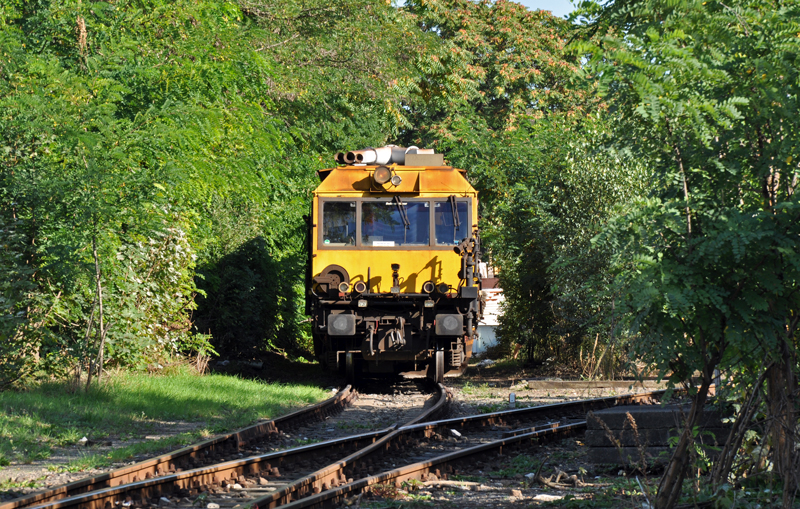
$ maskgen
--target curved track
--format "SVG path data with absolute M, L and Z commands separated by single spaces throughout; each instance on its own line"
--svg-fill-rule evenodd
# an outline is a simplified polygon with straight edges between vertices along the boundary
M 160 477 L 142 478 L 121 486 L 108 484 L 94 491 L 50 500 L 21 499 L 2 505 L 0 509 L 50 509 L 69 508 L 110 509 L 116 507 L 190 507 L 201 501 L 201 505 L 216 504 L 221 509 L 245 506 L 255 509 L 279 507 L 329 507 L 359 493 L 368 492 L 375 484 L 398 483 L 412 479 L 423 481 L 441 479 L 513 449 L 528 447 L 541 442 L 561 439 L 584 431 L 586 412 L 623 404 L 651 403 L 662 397 L 665 391 L 659 391 L 538 406 L 438 421 L 450 400 L 446 389 L 438 383 L 436 402 L 402 425 L 266 454 L 261 454 L 184 471 L 176 470 Z M 121 474 L 113 479 L 125 479 Z
M 349 384 L 330 399 L 275 419 L 256 424 L 249 427 L 131 465 L 94 477 L 79 480 L 48 490 L 0 504 L 0 509 L 16 509 L 50 503 L 85 493 L 179 472 L 210 460 L 219 460 L 223 457 L 237 454 L 241 450 L 263 441 L 267 441 L 282 430 L 296 427 L 308 422 L 318 421 L 342 411 L 358 396 Z
M 398 483 L 411 479 L 422 481 L 445 477 L 456 472 L 459 465 L 517 448 L 527 447 L 537 442 L 559 440 L 583 431 L 586 427 L 585 416 L 588 411 L 628 404 L 648 404 L 657 401 L 666 391 L 650 392 L 538 406 L 406 426 L 394 431 L 379 439 L 375 443 L 340 461 L 318 470 L 280 490 L 248 502 L 248 506 L 258 509 L 280 507 L 327 507 L 349 496 L 369 490 L 372 485 L 389 482 Z M 406 465 L 392 469 L 398 463 Z
M 71 508 L 108 509 L 120 505 L 127 508 L 131 506 L 142 507 L 147 499 L 156 499 L 156 506 L 161 499 L 195 496 L 216 485 L 227 493 L 232 489 L 247 488 L 256 493 L 277 490 L 295 478 L 303 478 L 307 465 L 330 462 L 368 446 L 392 431 L 394 427 L 374 432 L 361 434 L 281 451 L 257 455 L 230 461 L 215 461 L 219 456 L 213 445 L 236 443 L 236 450 L 229 447 L 224 451 L 240 456 L 239 449 L 261 437 L 268 437 L 280 433 L 279 429 L 291 430 L 309 421 L 324 419 L 336 409 L 340 410 L 356 396 L 349 386 L 334 398 L 275 420 L 264 423 L 175 452 L 93 478 L 86 479 L 45 492 L 1 504 L 0 509 L 39 508 Z M 437 385 L 436 403 L 421 412 L 416 411 L 406 425 L 433 418 L 443 413 L 449 397 L 443 386 Z M 214 464 L 184 471 L 175 464 L 193 465 L 197 456 L 204 457 Z M 168 465 L 171 470 L 163 472 L 158 465 Z

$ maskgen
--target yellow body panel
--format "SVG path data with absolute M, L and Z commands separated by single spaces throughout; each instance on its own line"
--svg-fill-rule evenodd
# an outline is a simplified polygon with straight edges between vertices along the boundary
M 402 183 L 397 186 L 388 185 L 383 190 L 373 182 L 372 175 L 376 166 L 351 166 L 331 169 L 314 193 L 312 223 L 312 276 L 318 276 L 328 265 L 340 265 L 348 271 L 351 283 L 359 281 L 367 282 L 367 272 L 370 271 L 371 292 L 383 293 L 389 292 L 392 285 L 392 263 L 400 264 L 400 293 L 421 293 L 423 282 L 446 283 L 454 288 L 458 286 L 461 257 L 453 251 L 453 246 L 380 248 L 369 246 L 344 248 L 319 246 L 320 208 L 320 198 L 366 198 L 391 197 L 398 195 L 402 198 L 435 198 L 446 199 L 453 194 L 459 198 L 471 198 L 471 218 L 470 233 L 476 229 L 478 216 L 477 193 L 460 170 L 449 167 L 434 167 L 420 168 L 401 166 L 391 166 L 393 172 L 402 178 Z
M 324 268 L 333 264 L 342 266 L 348 271 L 351 284 L 360 281 L 367 282 L 367 273 L 369 268 L 371 285 L 368 292 L 383 293 L 389 292 L 392 285 L 392 277 L 391 264 L 396 263 L 400 265 L 399 276 L 401 293 L 421 293 L 423 282 L 431 281 L 435 284 L 446 283 L 456 287 L 458 283 L 458 272 L 461 267 L 461 258 L 451 250 L 420 250 L 410 251 L 388 250 L 337 250 L 331 249 L 317 252 L 313 267 L 314 276 L 318 276 Z

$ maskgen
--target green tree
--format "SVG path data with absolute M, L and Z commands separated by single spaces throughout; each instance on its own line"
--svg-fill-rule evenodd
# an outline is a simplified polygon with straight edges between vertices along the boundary
M 406 2 L 406 7 L 419 28 L 438 43 L 420 47 L 413 61 L 420 75 L 397 83 L 407 96 L 409 126 L 402 134 L 405 143 L 437 147 L 452 165 L 468 169 L 470 179 L 481 193 L 482 229 L 491 260 L 499 268 L 506 306 L 500 329 L 501 341 L 525 343 L 530 358 L 543 360 L 554 356 L 571 364 L 588 338 L 608 337 L 600 319 L 605 307 L 593 300 L 591 288 L 603 279 L 607 256 L 589 243 L 616 204 L 642 192 L 644 185 L 639 168 L 619 152 L 598 151 L 593 147 L 601 142 L 610 122 L 603 118 L 605 107 L 579 72 L 580 59 L 566 50 L 568 41 L 576 35 L 571 24 L 544 11 L 531 12 L 518 3 L 503 1 L 436 0 Z
M 472 129 L 510 130 L 520 125 L 556 112 L 573 112 L 582 110 L 591 94 L 580 84 L 577 60 L 563 52 L 570 33 L 570 26 L 564 19 L 556 18 L 546 11 L 530 11 L 520 4 L 508 1 L 435 0 L 427 1 L 411 0 L 404 7 L 421 30 L 438 44 L 420 45 L 413 60 L 419 74 L 398 83 L 398 87 L 407 91 L 413 112 L 408 119 L 412 127 L 404 134 L 409 141 L 435 142 L 440 143 L 463 141 L 470 145 L 472 140 L 460 138 L 459 133 L 471 122 L 480 120 Z
M 606 141 L 610 123 L 602 110 L 593 115 L 579 118 L 552 116 L 538 121 L 529 128 L 520 128 L 514 143 L 508 143 L 508 136 L 495 148 L 496 164 L 507 172 L 508 180 L 502 187 L 505 196 L 498 200 L 485 230 L 493 256 L 502 269 L 501 279 L 507 303 L 500 329 L 500 338 L 507 342 L 517 341 L 526 344 L 531 359 L 542 361 L 553 357 L 562 364 L 585 370 L 586 375 L 613 376 L 624 356 L 624 349 L 612 339 L 613 331 L 604 320 L 611 308 L 611 301 L 597 292 L 609 283 L 609 250 L 590 241 L 615 214 L 618 205 L 646 194 L 646 180 L 643 167 L 620 151 L 596 149 Z M 605 360 L 601 372 L 598 359 Z
M 591 59 L 590 70 L 620 120 L 615 130 L 616 144 L 629 150 L 654 172 L 652 196 L 636 203 L 606 230 L 599 242 L 615 251 L 617 309 L 627 313 L 633 330 L 640 335 L 635 344 L 636 354 L 657 368 L 672 384 L 689 383 L 694 372 L 701 372 L 701 385 L 693 391 L 692 410 L 654 502 L 658 508 L 676 505 L 687 470 L 692 429 L 705 404 L 717 368 L 730 375 L 730 383 L 747 385 L 767 379 L 773 465 L 783 481 L 783 507 L 789 507 L 797 485 L 798 459 L 796 451 L 798 342 L 800 203 L 797 196 L 798 110 L 798 5 L 792 2 L 743 0 L 731 2 L 661 1 L 621 1 L 604 6 L 588 5 L 584 13 L 595 16 L 587 28 L 600 36 L 598 45 L 582 43 L 576 48 Z M 728 473 L 715 478 L 724 483 Z
M 401 62 L 418 33 L 395 8 L 382 1 L 260 3 L 249 1 L 130 1 L 100 3 L 23 0 L 0 7 L 0 145 L 3 155 L 0 177 L 0 214 L 6 238 L 3 265 L 13 276 L 3 288 L 5 317 L 2 338 L 16 337 L 14 358 L 26 362 L 27 373 L 64 373 L 97 358 L 128 367 L 152 362 L 190 345 L 206 348 L 191 331 L 213 332 L 219 345 L 302 347 L 303 220 L 317 169 L 331 165 L 326 159 L 338 149 L 383 144 L 396 121 L 385 111 L 397 96 L 391 83 L 408 70 Z M 243 282 L 257 283 L 262 306 L 254 306 L 250 317 L 237 314 L 236 303 L 248 301 L 251 288 Z M 223 341 L 241 332 L 241 323 L 258 323 L 245 341 Z M 18 372 L 16 360 L 7 372 Z

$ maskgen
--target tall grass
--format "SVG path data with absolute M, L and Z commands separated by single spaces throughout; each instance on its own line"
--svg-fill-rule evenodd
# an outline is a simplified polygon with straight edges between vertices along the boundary
M 27 462 L 50 457 L 53 447 L 72 445 L 85 436 L 91 440 L 121 440 L 143 437 L 160 425 L 172 422 L 196 423 L 203 433 L 217 433 L 242 427 L 263 418 L 273 418 L 295 409 L 324 399 L 329 393 L 317 387 L 306 385 L 269 384 L 223 375 L 198 376 L 186 369 L 167 376 L 158 376 L 142 373 L 121 372 L 112 376 L 100 387 L 94 387 L 88 392 L 74 391 L 68 383 L 46 383 L 26 390 L 0 392 L 0 468 L 12 462 Z

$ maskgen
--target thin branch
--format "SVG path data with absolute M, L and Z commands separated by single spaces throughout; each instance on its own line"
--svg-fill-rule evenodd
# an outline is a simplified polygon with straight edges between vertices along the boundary
M 299 32 L 291 37 L 280 42 L 273 44 L 265 46 L 263 45 L 260 47 L 255 49 L 255 51 L 261 51 L 279 46 L 283 45 L 299 37 L 300 36 Z

